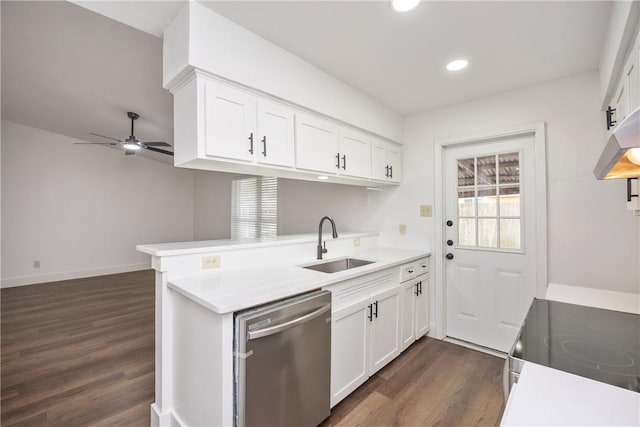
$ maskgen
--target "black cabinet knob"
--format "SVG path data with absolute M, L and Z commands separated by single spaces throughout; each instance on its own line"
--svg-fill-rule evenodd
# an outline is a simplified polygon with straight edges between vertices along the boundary
M 448 246 L 452 246 L 454 242 L 453 241 L 449 239 L 449 241 L 448 239 L 446 243 Z
M 449 220 L 447 220 L 446 225 L 450 227 L 453 225 L 453 221 Z
M 454 257 L 455 256 L 451 253 L 447 253 L 449 254 L 446 254 L 446 258 L 449 260 L 453 259 Z

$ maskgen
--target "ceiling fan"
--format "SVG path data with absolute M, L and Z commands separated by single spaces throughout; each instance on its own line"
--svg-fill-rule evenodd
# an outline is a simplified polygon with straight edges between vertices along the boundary
M 144 142 L 137 139 L 134 134 L 134 121 L 138 119 L 139 115 L 134 112 L 127 112 L 127 115 L 131 121 L 131 134 L 127 139 L 121 140 L 114 138 L 94 133 L 89 134 L 112 140 L 117 142 L 108 142 L 102 143 L 90 142 L 74 143 L 77 144 L 94 144 L 105 145 L 120 146 L 125 149 L 125 155 L 133 155 L 138 150 L 143 149 L 173 156 L 173 152 L 158 148 L 159 146 L 166 147 L 171 147 L 171 145 L 165 142 Z

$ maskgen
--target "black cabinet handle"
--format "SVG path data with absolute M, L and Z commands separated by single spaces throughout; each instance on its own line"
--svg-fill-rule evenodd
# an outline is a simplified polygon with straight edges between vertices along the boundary
M 378 301 L 376 301 L 374 303 L 375 307 L 375 311 L 374 314 L 377 319 L 378 317 Z
M 446 225 L 450 227 L 453 225 L 453 221 L 449 220 L 447 220 Z
M 267 155 L 267 139 L 265 135 L 262 140 L 263 146 L 263 150 L 262 155 L 266 157 Z
M 609 130 L 616 124 L 616 120 L 613 120 L 613 115 L 616 111 L 616 109 L 612 109 L 610 105 L 605 112 L 606 116 L 607 130 Z
M 342 156 L 343 166 L 342 164 L 342 169 L 345 170 L 346 170 L 346 154 Z
M 411 269 L 407 271 L 409 272 L 408 273 L 412 274 L 412 273 L 415 271 Z
M 250 143 L 249 153 L 252 154 L 254 153 L 253 142 L 253 133 L 250 133 L 250 135 L 248 139 Z
M 449 260 L 453 259 L 454 257 L 455 256 L 451 253 L 447 253 L 449 254 L 446 254 L 446 258 Z
M 340 168 L 340 155 L 338 152 L 336 155 L 336 162 L 337 160 L 336 166 L 339 170 Z
M 385 167 L 385 177 L 387 177 L 388 179 L 389 175 L 389 167 L 387 164 Z
M 393 170 L 392 166 L 389 166 L 389 178 L 393 178 Z
M 417 283 L 413 286 L 415 286 L 415 296 L 418 296 L 419 294 L 419 290 L 418 283 Z
M 418 282 L 419 295 L 423 294 L 422 293 L 422 281 Z
M 373 304 L 371 304 L 368 306 L 369 310 L 368 318 L 371 322 L 373 319 Z

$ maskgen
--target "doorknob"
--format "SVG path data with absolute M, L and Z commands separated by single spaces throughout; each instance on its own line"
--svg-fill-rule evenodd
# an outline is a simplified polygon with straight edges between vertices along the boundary
M 450 228 L 453 224 L 453 221 L 449 220 L 446 222 L 447 227 L 448 225 Z
M 451 253 L 447 253 L 449 254 L 446 254 L 446 258 L 449 260 L 453 259 L 454 257 L 455 256 Z
M 454 242 L 451 240 L 447 240 L 446 244 L 449 246 L 452 246 Z

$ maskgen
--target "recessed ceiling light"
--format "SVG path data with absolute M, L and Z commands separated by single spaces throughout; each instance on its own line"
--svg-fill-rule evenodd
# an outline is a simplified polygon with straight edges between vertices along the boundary
M 391 6 L 395 11 L 400 12 L 404 12 L 409 11 L 413 9 L 419 4 L 420 0 L 392 0 L 391 2 Z
M 463 69 L 467 67 L 468 63 L 468 61 L 464 59 L 459 59 L 451 62 L 447 64 L 446 68 L 450 71 L 458 71 Z
M 318 176 L 317 179 L 320 180 L 327 180 L 330 178 L 327 176 Z

